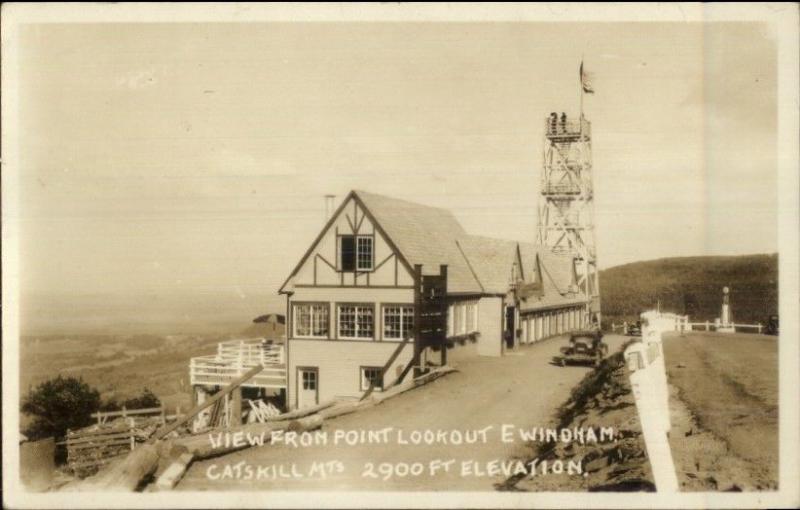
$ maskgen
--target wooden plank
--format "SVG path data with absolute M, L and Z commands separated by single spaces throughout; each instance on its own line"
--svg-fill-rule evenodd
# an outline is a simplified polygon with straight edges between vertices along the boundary
M 410 340 L 410 337 L 406 337 L 398 346 L 382 368 L 380 373 L 381 381 L 386 373 Z M 370 381 L 370 385 L 369 387 L 362 396 L 360 400 L 364 400 L 372 394 L 374 390 L 374 381 Z
M 183 418 L 157 431 L 146 443 L 152 444 L 183 425 L 202 411 L 217 402 L 237 388 L 244 382 L 248 380 L 263 370 L 263 366 L 258 366 L 251 369 L 213 396 L 202 403 L 189 410 Z
M 230 426 L 238 426 L 242 424 L 242 395 L 241 386 L 232 392 L 232 397 L 230 401 L 231 407 Z
M 152 408 L 127 409 L 123 412 L 122 410 L 118 411 L 99 412 L 89 415 L 94 418 L 101 417 L 107 417 L 126 416 L 134 414 L 160 413 L 164 409 L 161 407 L 156 407 Z
M 104 434 L 99 434 L 91 436 L 89 435 L 80 436 L 79 438 L 67 438 L 65 442 L 68 446 L 75 445 L 92 442 L 99 442 L 121 438 L 128 438 L 133 432 L 124 432 L 126 433 Z
M 67 439 L 72 438 L 79 438 L 83 437 L 100 435 L 109 434 L 121 433 L 129 431 L 131 428 L 129 425 L 125 424 L 123 426 L 109 427 L 101 429 L 92 430 L 70 431 L 67 434 Z
M 108 441 L 88 443 L 84 443 L 76 445 L 68 445 L 68 451 L 74 451 L 83 450 L 95 448 L 102 448 L 110 446 L 126 445 L 130 445 L 130 436 L 126 436 L 128 437 Z

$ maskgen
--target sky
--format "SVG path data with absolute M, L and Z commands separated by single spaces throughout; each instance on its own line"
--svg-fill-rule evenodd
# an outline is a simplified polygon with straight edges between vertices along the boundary
M 450 209 L 470 234 L 535 241 L 545 118 L 552 111 L 579 113 L 578 67 L 583 57 L 597 93 L 585 96 L 585 115 L 592 122 L 598 264 L 601 268 L 660 257 L 777 252 L 776 43 L 766 25 L 753 23 L 267 23 L 229 24 L 30 24 L 20 33 L 20 153 L 21 289 L 24 294 L 184 295 L 201 293 L 235 296 L 256 311 L 267 295 L 273 295 L 324 224 L 324 194 L 335 194 L 340 201 L 350 189 L 361 189 Z

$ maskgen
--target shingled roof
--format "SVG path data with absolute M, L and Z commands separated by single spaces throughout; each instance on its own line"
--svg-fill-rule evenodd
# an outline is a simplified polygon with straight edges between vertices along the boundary
M 353 191 L 357 198 L 364 204 L 410 265 L 422 264 L 424 274 L 438 274 L 439 265 L 448 264 L 448 293 L 483 293 L 482 288 L 456 244 L 456 239 L 466 236 L 466 232 L 450 211 L 443 209 L 362 191 Z
M 520 302 L 521 311 L 583 304 L 587 302 L 587 298 L 575 289 L 575 272 L 572 258 L 566 255 L 554 254 L 549 248 L 528 243 L 519 243 L 520 254 L 526 281 L 531 281 L 530 272 L 538 272 L 541 276 L 542 290 L 540 294 L 530 296 Z
M 506 294 L 511 286 L 511 269 L 516 257 L 518 243 L 514 241 L 469 235 L 460 238 L 456 241 L 462 253 L 483 289 L 484 293 L 493 294 Z

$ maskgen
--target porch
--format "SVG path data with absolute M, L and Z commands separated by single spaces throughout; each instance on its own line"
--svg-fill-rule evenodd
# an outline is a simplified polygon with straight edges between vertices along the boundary
M 200 386 L 226 386 L 243 375 L 249 370 L 257 366 L 264 366 L 263 370 L 251 378 L 241 383 L 242 387 L 278 389 L 285 389 L 287 384 L 287 377 L 285 353 L 285 345 L 261 340 L 233 340 L 218 343 L 217 354 L 190 358 L 190 383 L 193 387 Z

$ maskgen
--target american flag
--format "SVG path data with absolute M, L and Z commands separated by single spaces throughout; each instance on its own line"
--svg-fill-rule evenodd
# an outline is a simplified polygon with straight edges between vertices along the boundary
M 582 60 L 580 67 L 580 75 L 581 85 L 584 92 L 590 94 L 594 93 L 593 87 L 591 81 L 593 77 L 592 74 L 585 72 L 583 62 Z

